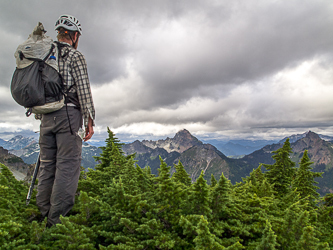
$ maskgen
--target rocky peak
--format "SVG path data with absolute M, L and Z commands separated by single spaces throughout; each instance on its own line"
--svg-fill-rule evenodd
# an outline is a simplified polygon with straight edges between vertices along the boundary
M 193 138 L 197 139 L 196 138 L 192 136 L 188 130 L 184 129 L 179 131 L 175 134 L 174 139 L 181 137 L 186 138 Z
M 153 149 L 157 148 L 161 148 L 165 149 L 168 153 L 175 151 L 176 152 L 181 153 L 195 145 L 200 145 L 203 143 L 200 141 L 195 137 L 190 134 L 190 132 L 185 129 L 182 130 L 176 133 L 176 135 L 172 138 L 167 138 L 164 140 L 153 141 L 143 140 L 142 143 L 146 146 Z
M 321 140 L 320 136 L 317 134 L 311 131 L 308 131 L 306 134 L 305 138 L 313 141 L 317 141 Z
M 316 148 L 321 147 L 324 142 L 320 137 L 319 135 L 313 132 L 310 131 L 306 133 L 306 136 L 293 143 L 293 149 L 296 151 L 303 151 L 306 149 L 310 148 L 311 145 L 311 148 Z
M 311 131 L 310 131 L 308 132 L 307 132 L 305 137 L 292 144 L 292 148 L 295 153 L 302 153 L 306 150 L 308 150 L 308 153 L 311 160 L 312 161 L 316 164 L 323 164 L 327 165 L 328 164 L 332 161 L 331 156 L 331 150 L 332 144 L 321 139 L 319 135 Z
M 182 142 L 191 143 L 197 144 L 199 141 L 196 137 L 192 136 L 188 130 L 184 129 L 176 133 L 176 135 L 171 139 L 175 142 Z

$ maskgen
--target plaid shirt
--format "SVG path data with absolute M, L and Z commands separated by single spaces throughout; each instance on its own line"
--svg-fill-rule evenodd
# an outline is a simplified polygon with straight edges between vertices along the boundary
M 78 99 L 80 106 L 81 113 L 84 119 L 84 124 L 86 128 L 88 125 L 88 118 L 91 117 L 94 126 L 95 115 L 95 111 L 91 92 L 87 69 L 87 65 L 84 57 L 81 52 L 78 51 L 68 44 L 60 41 L 61 47 L 61 52 L 61 56 L 58 56 L 59 60 L 58 61 L 59 72 L 63 78 L 65 88 L 64 92 L 66 93 L 69 88 L 69 93 L 77 93 Z M 40 115 L 36 115 L 36 119 L 40 119 Z
M 71 46 L 66 43 L 61 42 L 61 44 L 65 45 L 61 50 L 61 55 L 59 58 L 59 71 L 63 78 L 65 86 L 65 93 L 70 88 L 70 92 L 74 93 L 76 92 L 79 100 L 81 113 L 84 119 L 84 124 L 86 128 L 88 125 L 88 119 L 90 115 L 94 125 L 95 115 L 95 111 L 91 92 L 87 69 L 87 65 L 84 57 L 81 52 L 78 51 Z

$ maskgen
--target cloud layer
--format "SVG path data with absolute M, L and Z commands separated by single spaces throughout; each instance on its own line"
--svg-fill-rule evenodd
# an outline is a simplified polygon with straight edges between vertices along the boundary
M 8 88 L 15 65 L 13 54 L 18 44 L 24 41 L 39 20 L 48 30 L 48 34 L 55 38 L 54 23 L 60 14 L 69 13 L 76 16 L 83 26 L 83 35 L 80 39 L 79 49 L 86 57 L 96 109 L 96 131 L 104 134 L 107 126 L 117 132 L 139 136 L 170 136 L 184 127 L 196 135 L 235 138 L 272 138 L 312 130 L 332 135 L 333 111 L 332 107 L 333 39 L 331 32 L 333 25 L 333 3 L 324 0 L 258 1 L 151 1 L 73 1 L 41 2 L 36 0 L 27 2 L 9 1 L 1 4 L 0 27 L 0 83 L 1 93 L 0 130 L 16 129 L 24 124 L 25 128 L 38 129 L 38 122 L 24 117 L 24 111 L 12 101 Z

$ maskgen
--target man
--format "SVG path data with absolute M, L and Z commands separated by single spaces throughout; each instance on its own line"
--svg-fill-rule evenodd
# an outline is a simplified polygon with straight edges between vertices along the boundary
M 67 96 L 65 100 L 66 105 L 60 110 L 50 113 L 42 115 L 40 129 L 40 168 L 38 185 L 37 204 L 43 217 L 47 217 L 47 226 L 51 226 L 61 222 L 59 216 L 64 216 L 73 208 L 80 173 L 82 142 L 79 131 L 82 126 L 82 117 L 84 121 L 85 131 L 84 141 L 88 141 L 92 136 L 94 132 L 93 127 L 94 125 L 95 113 L 88 76 L 86 62 L 84 56 L 77 50 L 79 39 L 82 34 L 82 30 L 80 22 L 74 17 L 70 15 L 61 15 L 56 23 L 55 28 L 58 33 L 57 38 L 59 70 L 64 82 L 65 88 L 65 93 L 68 92 Z

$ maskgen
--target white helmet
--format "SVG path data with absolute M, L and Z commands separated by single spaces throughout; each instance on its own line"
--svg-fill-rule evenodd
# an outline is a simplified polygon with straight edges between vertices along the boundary
M 74 16 L 68 15 L 64 14 L 66 15 L 61 15 L 57 21 L 56 22 L 55 26 L 55 30 L 57 30 L 62 27 L 67 30 L 72 31 L 78 31 L 82 36 L 82 30 L 80 22 Z

